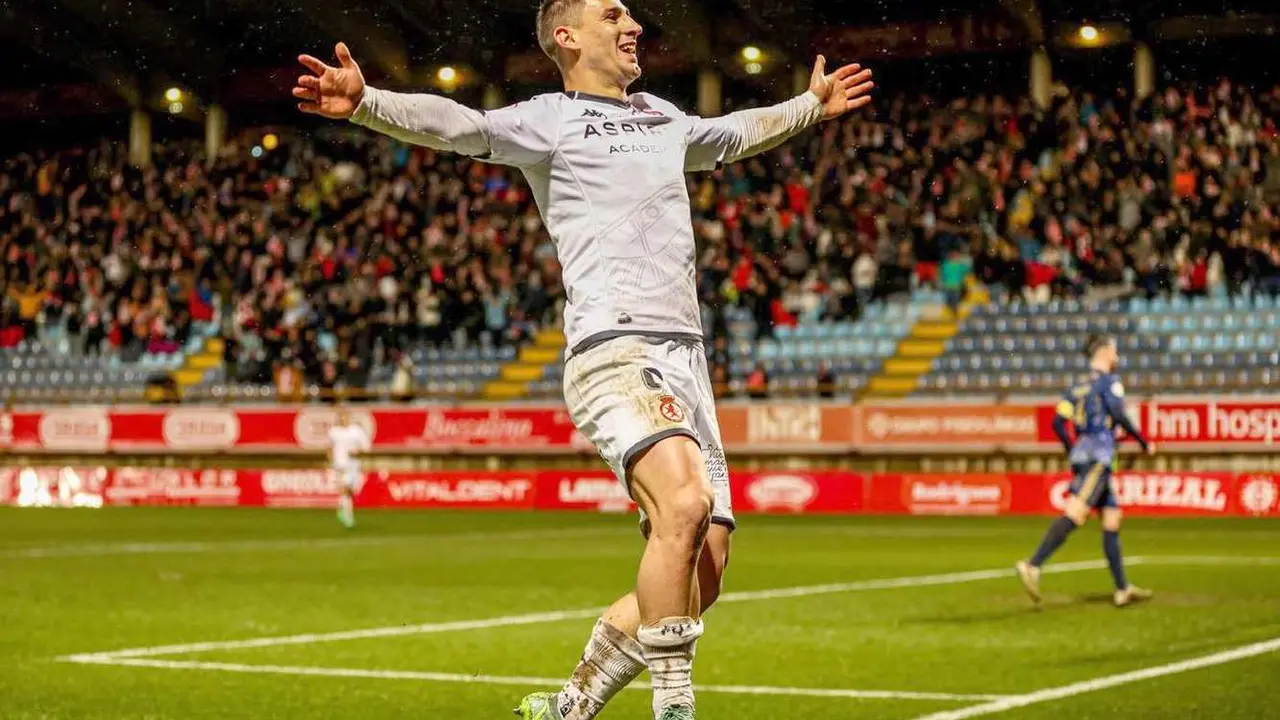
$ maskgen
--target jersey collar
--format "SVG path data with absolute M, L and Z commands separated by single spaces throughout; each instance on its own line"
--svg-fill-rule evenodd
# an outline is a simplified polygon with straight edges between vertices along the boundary
M 575 91 L 563 91 L 563 94 L 572 99 L 601 103 L 627 109 L 631 109 L 631 103 L 608 97 Z

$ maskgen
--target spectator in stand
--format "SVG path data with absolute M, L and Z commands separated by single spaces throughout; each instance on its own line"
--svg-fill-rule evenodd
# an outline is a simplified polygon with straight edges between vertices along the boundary
M 819 365 L 816 380 L 818 393 L 819 397 L 826 399 L 834 398 L 836 387 L 836 380 L 829 363 L 823 360 Z
M 391 382 L 391 394 L 393 399 L 399 402 L 411 402 L 414 395 L 414 385 L 413 374 L 415 367 L 413 360 L 408 353 L 401 353 L 396 363 Z
M 943 262 L 940 271 L 940 283 L 945 295 L 947 304 L 953 316 L 958 317 L 959 313 L 959 308 L 967 289 L 967 284 L 972 271 L 973 261 L 971 256 L 960 248 L 956 248 L 951 251 Z
M 754 399 L 767 399 L 769 395 L 769 376 L 763 364 L 758 363 L 748 376 L 746 380 L 746 389 L 748 396 Z
M 211 327 L 221 327 L 237 375 L 270 383 L 270 358 L 289 350 L 302 364 L 306 384 L 321 385 L 359 379 L 413 342 L 519 344 L 555 318 L 565 298 L 551 243 L 522 180 L 507 170 L 338 127 L 304 135 L 276 128 L 281 145 L 258 159 L 248 152 L 261 133 L 235 136 L 211 163 L 196 141 L 158 144 L 150 170 L 131 168 L 124 143 L 22 153 L 0 161 L 0 345 L 61 335 L 71 347 L 135 359 L 145 352 L 172 352 Z M 710 338 L 728 333 L 727 307 L 745 308 L 763 339 L 781 324 L 851 318 L 871 301 L 939 283 L 954 250 L 971 255 L 975 277 L 999 296 L 1035 302 L 1077 294 L 1280 293 L 1280 152 L 1275 118 L 1280 117 L 1280 88 L 1245 88 L 1225 80 L 1209 86 L 1170 86 L 1138 102 L 1126 92 L 1058 92 L 1044 110 L 1027 99 L 976 95 L 945 102 L 923 95 L 886 98 L 876 111 L 829 124 L 751 161 L 687 180 L 699 248 L 698 277 Z

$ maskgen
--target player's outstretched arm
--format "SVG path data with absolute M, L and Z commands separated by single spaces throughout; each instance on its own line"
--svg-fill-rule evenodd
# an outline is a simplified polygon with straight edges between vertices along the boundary
M 367 85 L 360 70 L 345 43 L 338 43 L 334 49 L 339 65 L 331 66 L 310 55 L 299 55 L 299 62 L 313 74 L 298 77 L 292 95 L 300 100 L 298 107 L 301 111 L 332 119 L 348 120 L 408 143 L 470 155 L 484 155 L 490 150 L 483 114 L 445 98 L 428 94 L 409 94 L 378 90 Z
M 814 66 L 808 91 L 790 100 L 769 107 L 743 110 L 722 117 L 696 119 L 690 133 L 690 155 L 686 164 L 688 169 L 709 169 L 720 163 L 738 161 L 772 149 L 819 122 L 835 118 L 869 104 L 873 88 L 872 71 L 857 64 L 846 65 L 829 74 L 825 72 L 825 56 L 819 55 Z

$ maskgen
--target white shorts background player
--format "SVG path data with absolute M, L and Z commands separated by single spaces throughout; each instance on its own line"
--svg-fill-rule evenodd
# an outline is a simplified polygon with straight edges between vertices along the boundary
M 870 72 L 849 64 L 827 75 L 824 57 L 817 58 L 808 92 L 778 105 L 710 119 L 689 116 L 664 100 L 645 93 L 627 94 L 627 87 L 641 75 L 636 44 L 643 30 L 619 0 L 543 0 L 536 25 L 539 44 L 560 69 L 565 89 L 484 114 L 437 95 L 392 93 L 368 87 L 344 43 L 336 45 L 337 67 L 305 55 L 298 59 L 312 74 L 300 77 L 293 92 L 302 111 L 354 122 L 408 142 L 521 169 L 557 249 L 567 295 L 564 323 L 569 343 L 565 377 L 565 400 L 576 425 L 591 439 L 645 513 L 647 542 L 634 591 L 617 601 L 595 625 L 582 659 L 561 691 L 527 696 L 515 712 L 528 720 L 588 720 L 648 666 L 654 693 L 654 715 L 661 720 L 685 720 L 695 715 L 691 675 L 695 644 L 703 631 L 702 614 L 719 595 L 733 523 L 724 461 L 709 384 L 695 283 L 694 240 L 684 172 L 709 169 L 769 150 L 813 125 L 870 103 Z
M 359 456 L 371 449 L 371 438 L 362 426 L 351 424 L 349 412 L 344 409 L 339 411 L 336 424 L 329 429 L 328 434 L 330 445 L 330 469 L 339 483 L 341 492 L 338 509 L 339 521 L 348 528 L 354 527 L 354 499 L 364 481 Z

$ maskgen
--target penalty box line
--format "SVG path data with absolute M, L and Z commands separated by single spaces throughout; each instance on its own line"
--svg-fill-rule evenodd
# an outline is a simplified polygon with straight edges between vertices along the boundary
M 56 660 L 69 663 L 248 673 L 413 680 L 497 685 L 556 686 L 560 679 L 493 675 L 269 665 L 155 659 L 164 655 L 400 636 L 536 624 L 596 617 L 604 608 L 588 609 L 498 617 L 479 620 L 389 627 L 321 634 L 309 634 L 241 640 L 158 646 L 64 656 Z M 900 691 L 725 685 L 698 686 L 702 692 L 733 694 L 843 698 L 989 702 L 956 711 L 974 714 L 925 716 L 919 720 L 958 720 L 1057 698 L 1055 694 L 1074 689 L 1076 694 L 1098 688 L 1079 690 L 1076 686 L 1127 678 L 1135 673 L 1129 674 L 1023 695 L 970 694 Z M 729 593 L 722 596 L 720 602 L 740 602 L 882 589 L 947 585 L 1010 577 L 1012 572 L 1006 569 L 972 571 Z M 1147 557 L 1132 557 L 1128 564 L 1268 565 L 1280 563 L 1280 557 L 1179 556 Z M 1085 561 L 1047 566 L 1044 573 L 1063 573 L 1107 567 L 1103 561 Z M 1250 646 L 1226 653 L 1231 657 L 1211 662 L 1224 653 L 1178 664 L 1199 663 L 1183 669 L 1230 661 L 1256 647 Z M 649 689 L 648 684 L 636 683 L 632 689 Z M 1253 655 L 1276 649 L 1269 646 Z
M 1002 698 L 986 703 L 958 709 L 919 716 L 914 720 L 960 720 L 1005 712 L 1014 709 L 1068 698 L 1101 690 L 1251 658 L 1280 650 L 1280 637 L 1185 660 L 1041 690 L 1030 693 Z
M 85 664 L 257 674 L 426 681 L 430 682 L 531 687 L 557 687 L 563 684 L 564 679 L 517 676 L 386 670 L 355 668 L 269 665 L 100 656 L 87 656 L 74 661 Z M 694 687 L 697 692 L 721 694 L 884 700 L 909 700 L 965 702 L 1002 700 L 1013 696 L 986 694 L 963 694 L 928 692 L 733 685 L 700 685 Z M 636 682 L 626 688 L 632 690 L 652 690 L 648 683 Z
M 324 633 L 315 633 L 141 647 L 63 656 L 56 659 L 65 662 L 93 662 L 99 660 L 166 656 L 228 650 L 236 650 L 442 633 L 542 624 L 598 617 L 607 607 L 590 608 L 512 615 L 470 620 L 390 626 Z M 724 593 L 716 603 L 723 604 L 857 592 L 884 589 L 952 585 L 1011 577 L 1014 573 L 1012 568 L 994 569 L 902 577 Z M 1106 568 L 1106 561 L 1099 560 L 1055 564 L 1044 568 L 1044 573 L 1063 573 Z M 1147 558 L 1135 557 L 1128 560 L 1129 565 L 1143 564 Z

